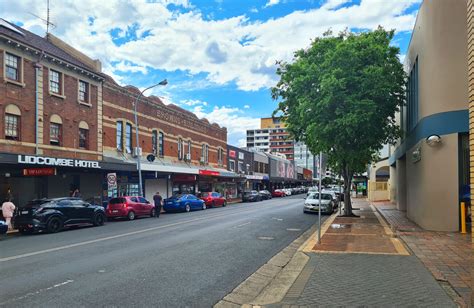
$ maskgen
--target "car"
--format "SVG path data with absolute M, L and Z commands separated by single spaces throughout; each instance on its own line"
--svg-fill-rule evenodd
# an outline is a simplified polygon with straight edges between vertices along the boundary
M 129 220 L 133 220 L 137 217 L 142 216 L 146 216 L 155 217 L 155 206 L 143 197 L 137 196 L 122 196 L 120 197 L 112 198 L 108 203 L 106 211 L 107 218 L 111 220 L 117 218 L 126 218 Z
M 102 206 L 91 205 L 79 198 L 67 197 L 62 198 L 44 199 L 36 199 L 29 202 L 24 206 L 18 208 L 14 221 L 15 227 L 21 233 L 32 233 L 38 231 L 46 231 L 50 233 L 55 233 L 60 231 L 67 227 L 76 225 L 89 224 L 96 226 L 101 226 L 105 223 L 106 215 Z
M 259 192 L 259 193 L 262 197 L 262 199 L 267 200 L 272 198 L 272 194 L 267 190 L 262 190 L 260 191 Z
M 6 222 L 2 220 L 0 220 L 0 234 L 4 234 L 8 232 L 8 226 Z
M 260 201 L 262 200 L 262 196 L 255 190 L 251 190 L 253 191 L 247 191 L 243 193 L 243 197 L 242 199 L 244 202 L 249 201 Z
M 305 200 L 304 209 L 304 213 L 318 213 L 319 211 L 319 193 L 311 193 Z M 321 213 L 330 214 L 334 213 L 334 205 L 335 203 L 331 194 L 327 193 L 321 193 Z
M 324 189 L 323 188 L 322 193 L 326 193 L 331 194 L 332 197 L 335 202 L 337 202 L 339 198 L 338 197 L 337 193 L 333 190 Z
M 201 194 L 201 198 L 205 203 L 207 208 L 220 207 L 220 206 L 224 207 L 228 204 L 226 200 L 220 193 L 216 192 L 205 192 Z
M 272 197 L 285 197 L 286 195 L 282 190 L 278 189 L 274 190 L 272 193 Z
M 191 194 L 183 194 L 181 195 L 175 195 L 170 198 L 165 199 L 163 209 L 167 212 L 189 212 L 195 210 L 204 210 L 207 208 L 206 203 L 202 200 Z

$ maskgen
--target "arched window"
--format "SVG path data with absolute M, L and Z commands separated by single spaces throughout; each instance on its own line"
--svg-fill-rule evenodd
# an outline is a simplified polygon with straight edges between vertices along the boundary
M 192 143 L 191 140 L 188 140 L 187 149 L 187 155 L 186 159 L 189 161 L 193 160 L 192 159 L 191 154 L 192 147 Z
M 86 149 L 90 148 L 89 147 L 89 128 L 88 124 L 84 121 L 81 121 L 79 124 L 79 148 Z
M 159 132 L 159 156 L 162 157 L 164 156 L 164 134 L 163 132 Z
M 116 147 L 118 151 L 123 151 L 123 122 L 121 121 L 117 121 L 116 130 Z
M 125 144 L 126 152 L 128 153 L 132 153 L 132 126 L 130 123 L 126 123 L 125 140 Z
M 203 144 L 202 146 L 201 155 L 201 163 L 206 164 L 208 164 L 209 160 L 208 159 L 209 155 L 208 157 L 209 146 L 207 144 Z
M 183 159 L 183 142 L 182 138 L 178 138 L 178 159 L 181 160 Z
M 153 130 L 152 133 L 152 153 L 155 155 L 159 154 L 158 153 L 158 132 L 155 130 Z
M 50 144 L 52 145 L 61 146 L 62 144 L 62 121 L 61 117 L 55 114 L 52 114 L 50 118 Z
M 19 141 L 21 140 L 20 135 L 21 137 L 21 112 L 19 108 L 15 105 L 11 104 L 6 107 L 5 112 L 5 139 Z

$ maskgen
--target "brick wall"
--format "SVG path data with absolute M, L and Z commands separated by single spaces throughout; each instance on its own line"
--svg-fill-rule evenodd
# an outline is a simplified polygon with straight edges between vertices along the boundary
M 474 202 L 472 202 L 472 199 L 474 195 L 474 0 L 468 0 L 467 5 L 467 15 L 468 20 L 467 24 L 468 28 L 468 60 L 469 96 L 469 121 L 470 128 L 469 132 L 470 152 L 470 157 L 471 199 L 471 220 L 472 222 L 472 213 L 474 213 Z M 471 265 L 472 263 L 471 274 L 471 289 L 474 282 L 474 254 L 470 257 L 472 258 Z M 471 224 L 471 228 L 472 247 L 474 251 L 474 225 Z M 472 294 L 472 302 L 474 302 L 474 291 Z
M 144 157 L 152 152 L 152 130 L 162 131 L 165 136 L 164 156 L 172 162 L 178 162 L 178 138 L 183 138 L 185 153 L 187 152 L 187 141 L 192 140 L 192 163 L 198 165 L 201 154 L 201 147 L 203 143 L 209 145 L 209 165 L 218 167 L 218 148 L 223 148 L 223 161 L 222 168 L 226 167 L 226 156 L 227 130 L 215 124 L 211 124 L 206 120 L 199 119 L 192 113 L 176 106 L 163 104 L 159 98 L 151 96 L 142 98 L 137 106 L 140 145 Z M 121 87 L 109 79 L 103 86 L 103 116 L 104 136 L 103 141 L 104 149 L 108 151 L 109 155 L 128 156 L 116 150 L 116 121 L 122 121 L 134 125 L 133 103 L 140 91 L 132 86 Z M 132 147 L 135 147 L 135 134 L 132 138 Z

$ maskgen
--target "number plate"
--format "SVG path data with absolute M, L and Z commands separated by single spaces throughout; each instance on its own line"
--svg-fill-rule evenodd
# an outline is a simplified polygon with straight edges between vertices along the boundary
M 22 211 L 21 214 L 28 214 L 30 212 L 28 211 Z
M 111 212 L 116 213 L 118 212 L 118 210 L 114 210 Z

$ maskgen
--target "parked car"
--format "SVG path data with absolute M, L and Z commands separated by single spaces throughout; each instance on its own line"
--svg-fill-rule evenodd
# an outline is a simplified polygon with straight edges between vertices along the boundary
M 339 201 L 338 200 L 338 197 L 335 191 L 326 189 L 322 190 L 322 193 L 326 193 L 331 194 L 332 197 L 335 202 Z
M 36 199 L 29 202 L 24 206 L 18 208 L 14 221 L 15 227 L 22 233 L 32 233 L 36 231 L 46 231 L 52 233 L 60 231 L 64 228 L 75 225 L 92 224 L 96 226 L 100 226 L 104 224 L 106 217 L 103 207 L 90 204 L 79 198 L 65 197 L 67 198 L 41 199 Z
M 244 202 L 251 201 L 261 201 L 262 199 L 262 197 L 257 191 L 253 190 L 251 191 L 247 191 L 243 193 L 243 198 L 242 198 Z
M 215 192 L 205 192 L 201 194 L 201 198 L 205 203 L 208 208 L 217 207 L 221 206 L 224 207 L 228 204 L 227 203 L 226 199 L 219 193 Z
M 267 200 L 272 198 L 272 194 L 267 190 L 262 190 L 260 191 L 259 192 L 259 193 L 262 197 L 262 199 Z
M 319 210 L 319 193 L 312 193 L 305 199 L 304 212 L 305 213 L 317 213 Z M 327 193 L 321 193 L 321 212 L 327 214 L 332 214 L 334 211 L 335 207 L 335 203 L 331 194 Z
M 7 233 L 8 231 L 8 226 L 5 221 L 1 220 L 0 221 L 0 235 L 3 234 Z
M 291 189 L 285 188 L 286 189 L 282 189 L 286 196 L 291 196 L 292 194 L 292 193 Z
M 284 197 L 287 195 L 282 191 L 284 190 L 277 189 L 272 192 L 272 197 Z
M 142 197 L 136 196 L 121 196 L 123 197 L 112 198 L 108 203 L 106 211 L 106 214 L 109 219 L 125 217 L 129 220 L 133 220 L 137 217 L 142 216 L 155 216 L 155 208 L 153 203 L 152 205 L 149 201 Z
M 176 195 L 170 198 L 164 200 L 164 204 L 163 209 L 167 212 L 189 212 L 193 210 L 204 210 L 207 208 L 204 201 L 191 194 L 183 194 L 181 195 Z

